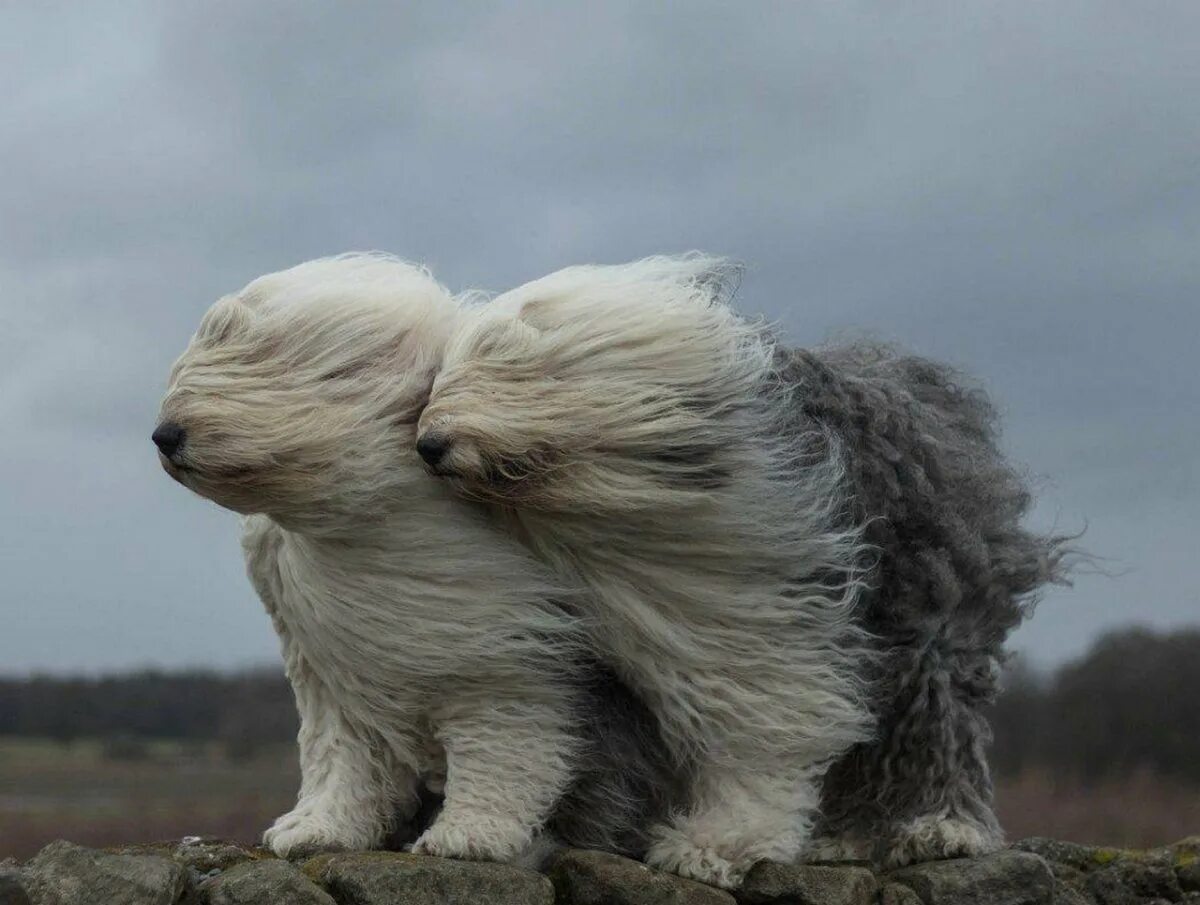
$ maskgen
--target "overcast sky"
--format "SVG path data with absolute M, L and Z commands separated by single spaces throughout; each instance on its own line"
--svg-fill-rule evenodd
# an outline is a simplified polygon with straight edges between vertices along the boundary
M 0 673 L 277 662 L 276 638 L 242 574 L 235 518 L 178 487 L 160 471 L 149 438 L 167 371 L 210 302 L 262 273 L 343 249 L 381 249 L 430 264 L 449 287 L 503 289 L 564 265 L 700 248 L 746 261 L 740 305 L 778 320 L 798 345 L 852 329 L 894 339 L 979 374 L 1003 405 L 1007 448 L 1040 479 L 1039 526 L 1088 527 L 1087 544 L 1118 576 L 1083 576 L 1073 589 L 1053 591 L 1013 644 L 1047 665 L 1078 655 L 1101 630 L 1133 621 L 1161 626 L 1200 621 L 1200 393 L 1195 352 L 1200 330 L 1200 4 L 1035 3 L 800 3 L 374 4 L 237 3 L 5 4 L 0 29 Z

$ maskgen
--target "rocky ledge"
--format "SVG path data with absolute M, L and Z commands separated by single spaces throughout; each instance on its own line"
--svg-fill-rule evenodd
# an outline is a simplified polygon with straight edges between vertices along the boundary
M 635 861 L 597 852 L 569 851 L 558 856 L 545 875 L 500 864 L 457 862 L 401 853 L 376 852 L 324 854 L 297 863 L 280 860 L 263 850 L 210 839 L 190 838 L 174 842 L 93 851 L 64 841 L 52 843 L 26 863 L 0 862 L 0 905 L 419 905 L 832 905 L 1122 905 L 1174 903 L 1200 905 L 1200 835 L 1160 849 L 1137 851 L 1090 847 L 1034 837 L 987 857 L 935 862 L 881 874 L 860 863 L 828 863 L 797 866 L 761 863 L 749 874 L 743 888 L 734 894 L 654 871 Z

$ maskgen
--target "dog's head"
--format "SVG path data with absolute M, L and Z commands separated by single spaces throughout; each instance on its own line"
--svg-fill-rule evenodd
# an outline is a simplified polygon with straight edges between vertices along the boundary
M 210 309 L 173 371 L 153 436 L 163 468 L 181 484 L 231 510 L 295 517 L 343 513 L 386 506 L 391 496 L 402 494 L 405 482 L 424 477 L 413 450 L 417 419 L 457 312 L 454 299 L 422 269 L 379 255 L 349 255 L 314 261 L 257 279 L 237 294 L 221 299 Z
M 419 426 L 418 450 L 434 473 L 452 480 L 461 492 L 480 498 L 534 507 L 619 510 L 658 506 L 709 491 L 729 475 L 728 434 L 713 428 L 753 395 L 771 354 L 759 328 L 740 319 L 727 304 L 737 271 L 714 259 L 690 256 L 681 258 L 653 258 L 623 266 L 569 268 L 512 291 L 473 311 L 450 341 Z

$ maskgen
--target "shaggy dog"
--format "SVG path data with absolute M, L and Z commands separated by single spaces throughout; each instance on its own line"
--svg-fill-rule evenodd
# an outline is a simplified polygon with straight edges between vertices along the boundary
M 676 763 L 692 765 L 687 807 L 654 830 L 648 863 L 718 885 L 734 886 L 754 861 L 797 857 L 874 857 L 890 865 L 988 851 L 1001 842 L 983 749 L 989 733 L 980 708 L 994 695 L 1002 642 L 1027 611 L 1033 591 L 1058 574 L 1062 540 L 1036 536 L 1019 526 L 1030 496 L 996 449 L 992 408 L 945 367 L 870 345 L 792 352 L 729 308 L 737 270 L 695 254 L 618 266 L 569 268 L 497 297 L 452 337 L 420 423 L 419 453 L 462 494 L 494 504 L 524 543 L 562 579 L 587 584 L 592 644 L 654 710 Z
M 507 860 L 526 856 L 544 824 L 570 844 L 640 855 L 648 815 L 666 806 L 659 798 L 669 782 L 650 718 L 611 678 L 590 665 L 575 619 L 562 606 L 573 594 L 516 542 L 427 474 L 414 449 L 416 424 L 444 345 L 454 329 L 460 305 L 423 270 L 382 256 L 353 255 L 311 262 L 261 278 L 213 305 L 173 372 L 154 437 L 164 469 L 187 488 L 245 516 L 243 542 L 250 578 L 274 622 L 301 718 L 299 741 L 302 782 L 297 805 L 266 831 L 263 841 L 281 856 L 305 849 L 376 847 L 396 816 L 412 817 L 424 782 L 444 791 L 444 807 L 412 849 L 450 857 Z

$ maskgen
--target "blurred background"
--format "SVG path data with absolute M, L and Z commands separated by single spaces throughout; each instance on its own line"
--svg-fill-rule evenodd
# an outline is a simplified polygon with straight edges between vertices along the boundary
M 381 249 L 427 263 L 450 288 L 501 290 L 565 265 L 703 248 L 747 263 L 739 305 L 773 319 L 796 345 L 863 331 L 962 366 L 985 382 L 1005 411 L 1006 446 L 1039 486 L 1038 527 L 1077 531 L 1104 566 L 1047 595 L 1034 619 L 1014 635 L 1008 692 L 995 709 L 1000 810 L 1010 834 L 1147 845 L 1200 831 L 1200 593 L 1194 569 L 1200 535 L 1200 390 L 1193 348 L 1200 331 L 1200 54 L 1200 6 L 1189 3 L 711 3 L 498 4 L 125 3 L 4 4 L 0 9 L 0 784 L 0 856 L 28 854 L 55 836 L 90 844 L 208 833 L 249 839 L 290 806 L 296 785 L 293 710 L 270 625 L 243 576 L 234 517 L 184 492 L 160 472 L 149 438 L 167 371 L 209 303 L 262 273 L 339 250 Z

